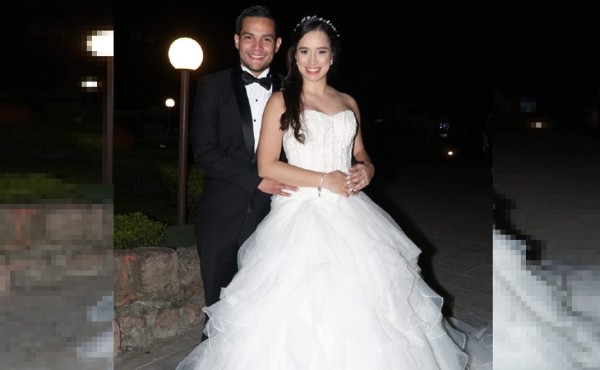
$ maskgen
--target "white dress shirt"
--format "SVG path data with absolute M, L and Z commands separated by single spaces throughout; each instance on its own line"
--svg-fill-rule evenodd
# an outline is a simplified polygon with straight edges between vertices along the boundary
M 270 90 L 263 88 L 259 83 L 253 83 L 245 86 L 246 92 L 249 100 L 253 122 L 254 142 L 254 151 L 256 152 L 259 140 L 262 120 L 262 117 L 266 103 L 272 93 L 272 85 Z M 257 77 L 260 78 L 268 76 L 270 68 L 268 68 Z M 241 65 L 242 70 L 252 73 L 248 68 L 243 65 Z

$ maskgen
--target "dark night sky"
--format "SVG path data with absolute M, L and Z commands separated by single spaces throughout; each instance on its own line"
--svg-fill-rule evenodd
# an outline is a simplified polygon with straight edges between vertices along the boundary
M 316 14 L 332 20 L 342 35 L 342 66 L 336 86 L 354 95 L 361 106 L 375 109 L 389 101 L 428 101 L 462 99 L 490 103 L 492 90 L 565 92 L 570 97 L 597 87 L 598 78 L 590 73 L 596 70 L 593 26 L 596 20 L 589 18 L 589 13 L 580 8 L 574 17 L 564 10 L 542 14 L 540 9 L 435 8 L 395 5 L 400 10 L 393 10 L 377 1 L 359 4 L 309 3 L 281 4 L 277 2 L 262 2 L 272 7 L 278 17 L 283 43 L 274 65 L 283 72 L 283 58 L 290 30 L 305 15 Z M 205 58 L 200 68 L 192 74 L 192 89 L 196 77 L 237 64 L 237 55 L 233 43 L 234 21 L 239 11 L 250 2 L 227 2 L 226 6 L 204 2 L 171 1 L 159 8 L 145 4 L 143 8 L 117 5 L 115 12 L 116 36 L 116 95 L 115 108 L 119 110 L 142 109 L 152 106 L 161 106 L 167 96 L 178 97 L 180 85 L 179 75 L 169 63 L 167 53 L 170 43 L 178 37 L 185 36 L 195 38 L 203 47 Z
M 468 7 L 395 4 L 396 10 L 377 1 L 358 3 L 289 3 L 265 1 L 277 14 L 283 41 L 282 50 L 276 57 L 274 67 L 283 72 L 283 57 L 291 29 L 305 15 L 317 14 L 333 21 L 342 35 L 342 68 L 335 86 L 354 95 L 363 109 L 383 107 L 389 102 L 424 102 L 463 99 L 487 105 L 490 101 L 493 90 L 545 92 L 567 99 L 599 90 L 595 13 L 587 9 L 542 9 L 533 7 L 503 8 L 489 4 Z M 170 64 L 167 55 L 169 44 L 179 36 L 193 37 L 203 46 L 205 57 L 202 66 L 192 74 L 192 89 L 197 77 L 237 64 L 237 52 L 233 45 L 234 21 L 240 10 L 251 3 L 239 1 L 215 2 L 174 0 L 158 5 L 137 1 L 113 4 L 109 1 L 52 1 L 20 1 L 13 21 L 2 23 L 2 41 L 5 52 L 0 54 L 4 74 L 0 96 L 28 100 L 42 88 L 73 86 L 83 74 L 102 74 L 103 65 L 79 50 L 83 29 L 115 21 L 115 107 L 116 111 L 163 107 L 165 97 L 179 97 L 180 75 Z
M 0 66 L 2 70 L 2 82 L 0 86 L 0 98 L 26 102 L 36 98 L 40 95 L 50 94 L 55 91 L 76 86 L 83 76 L 104 73 L 104 62 L 88 55 L 83 48 L 86 35 L 94 28 L 110 29 L 113 24 L 113 14 L 111 1 L 88 0 L 83 2 L 73 0 L 48 2 L 44 1 L 25 0 L 10 4 L 10 10 L 6 2 L 0 8 L 7 17 L 0 24 L 0 41 L 2 45 L 0 56 Z
M 436 92 L 453 94 L 457 91 L 473 92 L 488 87 L 485 75 L 489 73 L 484 62 L 489 56 L 489 49 L 486 45 L 489 31 L 472 32 L 487 27 L 484 21 L 473 18 L 467 23 L 450 20 L 440 15 L 428 15 L 421 12 L 391 12 L 389 8 L 372 2 L 368 5 L 347 5 L 329 4 L 290 6 L 270 4 L 278 16 L 283 42 L 282 49 L 276 58 L 275 67 L 283 71 L 283 57 L 290 31 L 303 15 L 317 14 L 333 21 L 342 35 L 342 69 L 337 82 L 338 87 L 351 93 L 360 99 L 361 95 L 369 96 L 415 98 Z M 172 2 L 169 9 L 152 9 L 143 18 L 126 15 L 127 10 L 116 7 L 116 78 L 119 82 L 116 109 L 140 108 L 153 104 L 161 104 L 166 95 L 178 95 L 179 83 L 178 73 L 170 66 L 167 55 L 169 44 L 179 36 L 189 36 L 200 42 L 206 55 L 203 65 L 192 74 L 194 78 L 232 65 L 237 62 L 237 55 L 233 45 L 234 19 L 243 7 L 242 2 L 227 2 L 228 6 L 215 9 L 199 3 L 195 6 L 186 6 L 184 12 L 175 10 Z

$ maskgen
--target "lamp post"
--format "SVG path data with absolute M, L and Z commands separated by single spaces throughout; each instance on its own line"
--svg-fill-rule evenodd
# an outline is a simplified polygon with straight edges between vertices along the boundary
M 176 40 L 172 43 L 169 49 L 168 54 L 170 61 L 174 68 L 181 70 L 180 116 L 179 129 L 179 168 L 178 191 L 178 205 L 177 222 L 179 226 L 185 224 L 187 183 L 187 155 L 188 141 L 187 136 L 189 81 L 190 71 L 195 70 L 201 65 L 203 58 L 203 52 L 198 42 L 190 38 L 184 37 Z
M 175 105 L 175 100 L 171 98 L 167 98 L 165 101 L 165 105 L 167 108 L 167 123 L 166 138 L 167 142 L 169 140 L 170 132 L 170 123 L 171 111 L 172 109 Z
M 102 57 L 106 59 L 107 68 L 106 81 L 106 94 L 104 100 L 102 150 L 102 183 L 105 185 L 112 185 L 113 157 L 113 129 L 114 123 L 113 119 L 114 93 L 114 64 L 113 60 L 114 50 L 114 30 L 100 30 L 94 32 L 86 38 L 87 51 L 98 57 Z

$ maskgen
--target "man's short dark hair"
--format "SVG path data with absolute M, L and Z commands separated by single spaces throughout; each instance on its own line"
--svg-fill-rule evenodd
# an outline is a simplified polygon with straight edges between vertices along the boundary
M 242 29 L 243 19 L 247 17 L 262 17 L 267 18 L 273 20 L 275 27 L 275 35 L 277 38 L 278 34 L 277 22 L 276 22 L 272 11 L 267 7 L 263 5 L 254 5 L 244 9 L 238 16 L 236 20 L 236 28 L 235 32 L 238 36 Z

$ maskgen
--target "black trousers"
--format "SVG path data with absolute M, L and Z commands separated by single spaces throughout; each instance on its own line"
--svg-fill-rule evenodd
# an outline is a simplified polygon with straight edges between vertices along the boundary
M 229 285 L 238 270 L 237 257 L 239 249 L 242 245 L 255 230 L 266 214 L 264 211 L 260 212 L 250 209 L 246 216 L 238 235 L 197 235 L 197 247 L 200 260 L 201 275 L 204 287 L 205 302 L 208 307 L 220 300 L 221 289 Z M 205 314 L 205 321 L 204 326 L 206 326 L 208 319 Z M 202 340 L 207 339 L 203 333 Z

